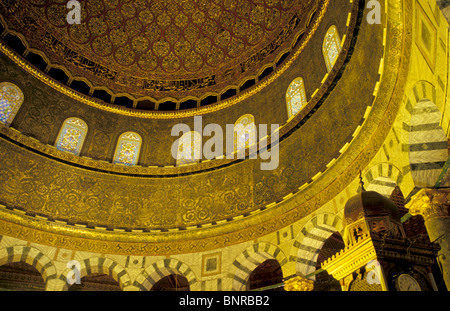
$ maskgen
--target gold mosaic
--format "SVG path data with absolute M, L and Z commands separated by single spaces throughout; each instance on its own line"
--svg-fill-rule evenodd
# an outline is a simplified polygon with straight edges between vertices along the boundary
M 81 24 L 68 24 L 66 20 L 67 10 L 65 2 L 29 1 L 9 0 L 0 4 L 0 14 L 6 19 L 8 28 L 18 31 L 28 42 L 31 48 L 42 51 L 51 63 L 61 65 L 74 77 L 85 77 L 95 86 L 104 86 L 117 94 L 126 92 L 136 97 L 149 96 L 156 100 L 171 97 L 177 99 L 193 96 L 198 98 L 207 92 L 220 93 L 231 85 L 237 86 L 251 77 L 256 77 L 261 69 L 274 64 L 284 51 L 291 50 L 299 35 L 305 31 L 313 12 L 317 11 L 319 0 L 218 0 L 150 1 L 81 1 Z

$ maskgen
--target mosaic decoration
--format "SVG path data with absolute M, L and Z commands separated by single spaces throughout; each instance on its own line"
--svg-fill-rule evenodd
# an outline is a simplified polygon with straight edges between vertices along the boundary
M 356 141 L 341 157 L 340 161 L 318 180 L 329 186 L 325 189 L 320 186 L 320 193 L 316 195 L 314 184 L 297 197 L 312 198 L 304 203 L 301 199 L 287 201 L 292 203 L 292 210 L 285 208 L 282 215 L 278 215 L 279 207 L 271 208 L 261 213 L 230 222 L 230 233 L 224 233 L 221 225 L 205 230 L 183 230 L 154 235 L 145 233 L 136 237 L 130 232 L 113 232 L 113 238 L 108 238 L 103 230 L 86 230 L 86 236 L 80 237 L 79 227 L 75 227 L 70 234 L 76 238 L 58 233 L 54 234 L 48 231 L 60 229 L 48 221 L 35 221 L 41 226 L 38 231 L 31 228 L 28 217 L 22 222 L 17 221 L 13 222 L 0 221 L 1 231 L 4 235 L 18 236 L 22 239 L 93 252 L 135 254 L 156 254 L 189 253 L 222 247 L 252 240 L 272 232 L 304 217 L 309 213 L 339 194 L 352 178 L 357 175 L 360 167 L 365 167 L 379 150 L 390 130 L 403 97 L 409 63 L 409 54 L 411 43 L 412 3 L 407 2 L 393 1 L 389 18 L 394 20 L 388 23 L 387 44 L 393 48 L 387 49 L 386 68 L 376 105 L 375 115 L 370 115 L 357 139 L 370 137 L 371 141 L 366 144 Z M 5 169 L 0 176 L 8 187 L 2 187 L 0 191 L 15 205 L 42 209 L 43 214 L 56 215 L 67 215 L 67 211 L 83 216 L 88 214 L 89 220 L 76 218 L 75 221 L 86 222 L 95 221 L 100 214 L 111 223 L 123 226 L 130 223 L 136 228 L 140 228 L 143 216 L 128 209 L 136 205 L 131 199 L 139 196 L 131 192 L 137 187 L 141 187 L 143 179 L 132 178 L 128 181 L 120 184 L 108 174 L 100 174 L 105 178 L 111 178 L 111 182 L 104 187 L 104 183 L 98 185 L 94 175 L 98 172 L 91 172 L 87 177 L 84 168 L 76 181 L 78 206 L 73 208 L 73 179 L 68 177 L 66 172 L 80 169 L 65 165 L 61 167 L 62 174 L 54 175 L 55 160 L 44 164 L 41 156 L 1 140 L 8 146 L 0 148 L 0 154 L 10 154 L 13 147 L 15 152 L 30 153 L 36 161 L 30 162 L 27 154 L 22 157 L 15 157 L 13 161 L 6 161 Z M 185 192 L 186 184 L 195 187 L 202 182 L 208 183 L 205 192 L 243 183 L 239 180 L 229 180 L 230 173 L 225 170 L 218 170 L 214 173 L 223 173 L 222 177 L 206 179 L 202 176 L 197 181 L 176 183 L 180 190 Z M 223 203 L 222 198 L 229 198 L 213 193 L 210 198 L 217 198 L 216 202 L 197 200 L 180 202 L 183 208 L 193 210 L 202 216 L 204 207 L 222 205 L 210 214 L 226 210 L 228 204 Z M 26 189 L 30 189 L 29 182 L 40 178 L 46 185 L 53 185 L 52 178 L 60 185 L 60 189 L 34 186 L 35 191 L 25 193 Z M 277 187 L 280 183 L 277 176 L 292 175 L 292 170 L 277 174 L 270 185 L 278 193 L 282 193 Z M 154 192 L 154 200 L 150 206 L 159 202 L 161 195 L 170 196 L 171 191 Z M 235 178 L 241 178 L 252 176 L 252 171 L 235 170 Z M 158 212 L 165 211 L 170 204 L 162 204 L 163 208 L 157 210 L 154 217 L 165 216 Z M 115 203 L 116 193 L 128 201 Z M 147 199 L 146 195 L 153 195 L 151 189 L 145 188 L 143 198 Z M 45 195 L 50 203 L 57 200 L 57 204 L 42 204 Z M 161 189 L 160 179 L 155 183 L 154 190 Z M 186 192 L 186 197 L 190 197 L 198 188 Z M 103 207 L 107 204 L 115 209 L 104 211 Z M 153 243 L 145 242 L 144 238 L 154 238 Z M 169 228 L 179 225 L 169 221 Z M 254 182 L 249 182 L 249 188 L 253 189 Z M 17 187 L 19 181 L 23 183 L 24 187 Z M 242 197 L 249 197 L 249 193 L 242 193 Z M 122 191 L 123 185 L 131 184 Z M 404 28 L 403 21 L 410 26 Z M 303 175 L 310 176 L 311 172 L 307 172 Z M 141 208 L 146 211 L 148 205 Z M 272 196 L 267 203 L 272 202 Z M 7 215 L 13 215 L 9 210 Z M 22 227 L 18 224 L 28 224 Z M 379 119 L 384 125 L 380 126 Z M 292 179 L 297 182 L 300 178 Z M 104 197 L 97 197 L 99 193 Z M 16 189 L 22 190 L 19 194 Z M 195 219 L 189 215 L 189 219 Z
M 64 123 L 61 130 L 57 140 L 56 147 L 60 150 L 79 155 L 87 132 L 87 126 L 85 122 L 80 119 L 76 118 L 68 118 Z
M 203 277 L 216 275 L 221 273 L 222 259 L 222 253 L 220 252 L 210 254 L 206 254 L 202 256 L 202 275 Z
M 254 118 L 251 114 L 246 114 L 239 118 L 234 125 L 235 129 L 235 151 L 239 151 L 247 149 L 251 145 L 256 142 L 256 128 Z
M 328 72 L 330 72 L 331 71 L 338 56 L 341 50 L 341 44 L 340 39 L 337 28 L 333 24 L 329 29 L 326 34 L 325 37 L 323 44 L 323 52 Z
M 176 166 L 187 164 L 196 163 L 201 159 L 202 153 L 202 139 L 199 133 L 194 131 L 186 133 L 179 139 L 178 144 L 178 150 Z
M 114 158 L 114 163 L 132 166 L 137 164 L 140 149 L 142 141 L 141 137 L 137 133 L 131 132 L 127 132 L 122 135 L 119 139 L 116 150 Z
M 290 118 L 296 115 L 303 107 L 307 102 L 306 93 L 303 79 L 299 77 L 293 80 L 291 84 L 290 84 L 286 93 L 286 100 L 288 113 L 288 117 Z
M 425 59 L 430 68 L 434 73 L 435 69 L 436 57 L 437 30 L 430 19 L 425 12 L 421 5 L 419 3 L 417 10 L 417 23 L 415 32 L 416 34 L 416 43 L 421 53 Z
M 8 82 L 2 82 L 0 85 L 0 122 L 4 124 L 9 127 L 13 120 L 24 100 L 24 96 L 20 88 L 13 84 Z
M 66 2 L 8 0 L 0 5 L 0 13 L 5 19 L 9 28 L 21 34 L 28 40 L 31 47 L 42 51 L 52 63 L 64 65 L 72 75 L 85 77 L 94 85 L 102 85 L 117 93 L 127 92 L 139 96 L 149 95 L 158 100 L 167 96 L 179 98 L 188 94 L 202 96 L 205 90 L 220 92 L 231 84 L 238 85 L 240 81 L 250 78 L 260 69 L 276 62 L 281 53 L 293 48 L 293 44 L 309 25 L 310 18 L 319 6 L 319 0 L 267 0 L 263 1 L 249 0 L 209 0 L 125 1 L 80 1 L 82 15 L 81 24 L 68 24 L 66 20 L 67 11 Z

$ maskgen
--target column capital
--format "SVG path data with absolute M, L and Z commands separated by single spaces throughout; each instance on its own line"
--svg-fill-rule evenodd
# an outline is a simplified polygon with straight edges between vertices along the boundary
M 429 220 L 436 217 L 449 217 L 450 197 L 450 189 L 435 189 L 423 188 L 416 194 L 412 197 L 410 202 L 405 205 L 411 215 L 422 215 L 425 221 Z

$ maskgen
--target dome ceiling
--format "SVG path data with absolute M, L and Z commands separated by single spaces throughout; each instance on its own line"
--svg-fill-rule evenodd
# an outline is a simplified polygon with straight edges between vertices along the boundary
M 66 1 L 27 0 L 8 7 L 0 7 L 9 29 L 16 31 L 31 51 L 37 50 L 50 66 L 64 70 L 70 81 L 81 79 L 89 85 L 91 96 L 93 89 L 104 89 L 112 98 L 125 94 L 134 101 L 141 99 L 156 103 L 167 101 L 178 103 L 189 99 L 198 102 L 207 95 L 214 95 L 217 102 L 230 88 L 239 92 L 247 80 L 250 85 L 258 83 L 258 77 L 266 70 L 272 71 L 281 61 L 283 54 L 291 50 L 305 31 L 320 1 L 316 0 L 222 0 L 147 1 L 143 0 L 81 1 L 81 24 L 68 25 Z
M 170 153 L 174 138 L 168 134 L 173 125 L 182 122 L 192 125 L 191 118 L 178 116 L 201 110 L 184 111 L 164 119 L 142 117 L 135 111 L 136 116 L 91 106 L 68 94 L 27 63 L 23 52 L 11 51 L 0 41 L 0 74 L 1 80 L 16 84 L 24 93 L 24 103 L 10 127 L 1 127 L 0 152 L 5 160 L 2 164 L 0 178 L 5 187 L 0 188 L 1 196 L 9 210 L 0 209 L 0 227 L 7 220 L 9 228 L 1 230 L 11 235 L 25 235 L 25 230 L 16 230 L 10 223 L 19 224 L 45 233 L 29 233 L 31 241 L 60 245 L 68 240 L 66 236 L 76 239 L 77 248 L 115 253 L 152 254 L 184 253 L 216 248 L 251 240 L 276 231 L 305 217 L 338 196 L 381 149 L 394 121 L 403 98 L 410 58 L 400 51 L 409 51 L 412 43 L 412 3 L 389 5 L 389 20 L 385 21 L 386 28 L 364 23 L 365 1 L 331 1 L 320 2 L 320 7 L 298 45 L 275 72 L 254 88 L 264 87 L 268 81 L 275 81 L 232 107 L 205 113 L 204 124 L 232 124 L 243 114 L 252 114 L 258 124 L 280 124 L 279 165 L 274 171 L 259 170 L 262 159 L 225 162 L 219 159 L 177 167 Z M 33 43 L 32 31 L 38 36 L 47 31 L 61 42 L 60 49 L 86 47 L 85 53 L 92 52 L 92 47 L 68 41 L 68 26 L 50 27 L 48 18 L 31 17 L 51 5 L 47 2 L 9 0 L 0 3 L 2 22 L 5 29 L 0 30 L 7 45 L 12 47 L 9 35 L 21 37 L 29 48 L 29 53 L 44 51 L 35 47 L 45 41 Z M 79 116 L 89 127 L 86 142 L 79 157 L 53 148 L 64 119 Z M 139 164 L 130 168 L 111 163 L 119 134 L 131 130 L 139 132 L 144 141 Z M 289 84 L 299 76 L 304 77 L 309 102 L 291 121 L 287 117 L 285 95 Z M 326 33 L 332 25 L 336 26 L 342 41 L 342 48 L 332 70 L 328 71 L 321 51 Z M 120 66 L 96 57 L 105 66 Z M 49 232 L 58 234 L 58 238 L 50 241 Z M 49 50 L 41 55 L 53 55 Z

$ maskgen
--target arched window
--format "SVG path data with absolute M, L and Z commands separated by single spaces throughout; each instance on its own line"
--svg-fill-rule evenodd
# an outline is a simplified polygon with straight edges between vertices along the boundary
M 190 131 L 181 136 L 178 142 L 178 146 L 177 159 L 176 166 L 180 165 L 194 163 L 198 162 L 201 158 L 202 150 L 201 141 L 201 137 L 199 133 L 194 131 Z
M 56 144 L 57 149 L 79 155 L 85 138 L 87 133 L 88 128 L 85 122 L 78 118 L 73 117 L 65 120 L 59 134 L 57 139 Z
M 236 152 L 247 149 L 250 146 L 256 143 L 256 128 L 253 115 L 247 114 L 241 117 L 235 122 L 234 129 L 234 144 Z
M 114 157 L 114 163 L 122 164 L 131 166 L 137 164 L 142 141 L 142 139 L 140 135 L 136 133 L 132 132 L 127 132 L 122 134 L 119 139 L 117 145 Z
M 19 87 L 11 83 L 7 82 L 2 82 L 0 85 L 0 122 L 5 124 L 6 126 L 10 126 L 19 109 L 23 102 L 24 98 L 23 93 Z
M 286 99 L 288 114 L 288 118 L 295 116 L 304 106 L 307 102 L 305 88 L 303 79 L 300 77 L 293 80 L 289 86 L 286 95 Z
M 325 60 L 328 72 L 331 71 L 338 56 L 341 50 L 341 43 L 337 28 L 334 25 L 330 27 L 325 36 L 322 49 L 323 49 L 323 53 Z

